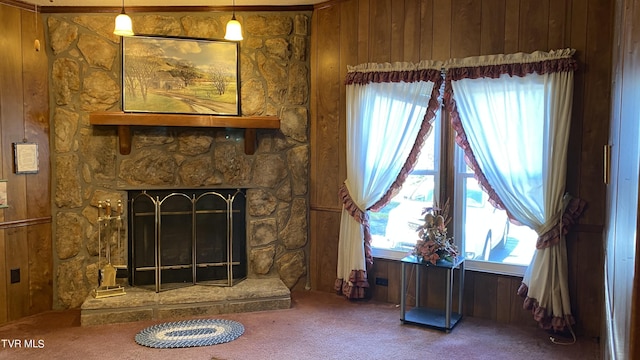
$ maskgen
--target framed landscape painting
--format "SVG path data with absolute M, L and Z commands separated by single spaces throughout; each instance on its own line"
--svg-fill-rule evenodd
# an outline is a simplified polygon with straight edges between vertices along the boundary
M 125 112 L 171 113 L 187 114 L 240 115 L 239 92 L 238 43 L 229 41 L 188 38 L 148 36 L 122 37 L 123 70 L 122 75 L 122 107 Z

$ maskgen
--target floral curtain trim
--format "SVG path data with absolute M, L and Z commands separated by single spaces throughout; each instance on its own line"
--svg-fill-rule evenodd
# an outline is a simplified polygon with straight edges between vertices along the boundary
M 367 279 L 367 272 L 364 270 L 352 270 L 350 276 L 349 280 L 340 279 L 336 279 L 334 286 L 334 289 L 339 293 L 341 293 L 345 296 L 350 299 L 360 299 L 365 298 L 366 294 L 366 290 L 369 286 Z
M 549 315 L 546 308 L 540 306 L 538 300 L 525 296 L 528 292 L 528 287 L 523 282 L 516 293 L 524 298 L 523 309 L 527 310 L 531 310 L 533 317 L 538 323 L 540 327 L 546 330 L 553 330 L 557 332 L 561 332 L 571 328 L 571 326 L 575 324 L 575 318 L 570 314 L 564 315 L 564 317 Z
M 371 63 L 363 64 L 356 66 L 348 66 L 348 73 L 345 80 L 345 85 L 356 84 L 360 85 L 371 83 L 394 82 L 407 82 L 430 81 L 435 82 L 442 78 L 441 71 L 442 63 L 438 61 L 422 61 L 418 64 L 408 63 L 381 63 L 383 64 Z

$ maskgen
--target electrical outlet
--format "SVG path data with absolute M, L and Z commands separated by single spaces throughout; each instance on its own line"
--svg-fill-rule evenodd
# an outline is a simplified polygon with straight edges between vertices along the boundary
M 12 284 L 21 282 L 20 281 L 20 268 L 10 269 L 10 283 Z
M 375 284 L 377 285 L 384 286 L 388 286 L 388 279 L 386 278 L 382 278 L 376 277 L 375 280 Z

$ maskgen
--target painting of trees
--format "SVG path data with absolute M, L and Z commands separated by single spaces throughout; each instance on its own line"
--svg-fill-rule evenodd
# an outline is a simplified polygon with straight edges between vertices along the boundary
M 136 36 L 123 39 L 123 110 L 130 111 L 239 115 L 240 111 L 239 107 L 238 64 L 238 46 L 236 42 L 197 39 Z

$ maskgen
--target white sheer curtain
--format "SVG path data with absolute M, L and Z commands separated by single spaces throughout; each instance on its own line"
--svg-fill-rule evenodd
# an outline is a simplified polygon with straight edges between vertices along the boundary
M 423 76 L 425 70 L 431 69 L 431 74 L 440 75 L 440 64 L 429 62 L 422 62 L 418 64 L 403 63 L 387 64 L 365 64 L 349 68 L 350 77 L 360 79 L 346 84 L 346 114 L 347 130 L 346 153 L 347 178 L 344 183 L 341 196 L 346 200 L 342 212 L 338 253 L 336 290 L 340 291 L 350 298 L 364 298 L 364 289 L 369 285 L 366 281 L 366 266 L 365 243 L 368 231 L 367 214 L 368 209 L 385 196 L 398 177 L 410 154 L 425 120 L 435 82 L 427 80 L 428 76 Z
M 523 54 L 485 56 L 450 61 L 445 64 L 447 71 L 448 104 L 457 133 L 459 144 L 464 148 L 468 160 L 482 186 L 487 189 L 493 202 L 507 211 L 512 219 L 533 229 L 543 238 L 550 238 L 549 234 L 560 234 L 557 238 L 546 242 L 540 241 L 531 264 L 527 270 L 523 282 L 528 288 L 527 295 L 537 313 L 536 319 L 544 325 L 559 330 L 574 322 L 571 312 L 568 289 L 566 250 L 563 225 L 563 218 L 568 202 L 565 192 L 567 153 L 573 93 L 573 49 Z

